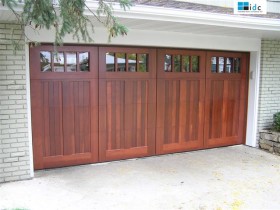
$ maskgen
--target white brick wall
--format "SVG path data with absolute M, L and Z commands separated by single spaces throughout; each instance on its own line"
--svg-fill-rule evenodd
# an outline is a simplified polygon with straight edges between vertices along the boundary
M 261 59 L 260 83 L 259 99 L 258 122 L 258 133 L 262 129 L 271 127 L 273 119 L 273 114 L 280 111 L 280 40 L 262 40 Z
M 0 23 L 0 183 L 2 182 L 20 180 L 30 178 L 29 154 L 29 150 L 27 116 L 26 93 L 26 79 L 25 77 L 26 73 L 25 66 L 25 55 L 24 44 L 21 50 L 17 50 L 15 54 L 13 52 L 13 47 L 9 39 L 11 36 L 11 30 L 13 29 L 15 34 L 14 38 L 19 38 L 21 33 L 21 29 L 19 25 L 6 23 Z

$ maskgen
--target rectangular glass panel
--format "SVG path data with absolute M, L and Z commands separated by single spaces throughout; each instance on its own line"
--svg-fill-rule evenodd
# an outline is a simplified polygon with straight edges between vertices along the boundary
M 190 56 L 182 56 L 182 59 L 183 63 L 182 61 L 183 65 L 183 72 L 190 72 Z
M 199 56 L 191 56 L 192 62 L 192 72 L 199 72 Z
M 137 57 L 138 55 L 139 69 L 136 70 L 139 72 L 148 72 L 148 66 L 147 68 L 148 64 L 148 55 L 146 54 L 138 54 Z
M 172 70 L 172 56 L 170 55 L 165 55 L 165 56 L 164 71 L 167 72 L 171 72 Z
M 115 70 L 115 53 L 107 52 L 106 55 L 106 71 L 110 72 L 114 72 Z
M 136 72 L 136 63 L 137 61 L 136 54 L 128 54 L 128 71 L 131 72 Z
M 219 60 L 219 64 L 218 73 L 223 73 L 224 71 L 224 57 L 220 57 L 218 58 Z
M 211 60 L 211 71 L 212 73 L 216 73 L 217 71 L 217 57 L 212 57 Z
M 174 55 L 174 68 L 175 72 L 181 72 L 181 56 L 179 55 Z
M 41 71 L 44 72 L 50 72 L 51 70 L 51 52 L 47 51 L 41 51 L 40 54 L 40 61 Z
M 72 53 L 68 52 L 66 54 L 66 68 L 67 72 L 73 72 L 77 71 L 77 57 L 76 53 Z
M 80 71 L 86 72 L 90 71 L 89 68 L 89 52 L 80 52 L 79 55 L 79 63 Z
M 124 53 L 116 53 L 117 63 L 117 71 L 122 71 L 120 72 L 126 71 L 126 54 Z
M 240 65 L 241 59 L 239 58 L 234 58 L 234 73 L 240 73 Z
M 226 58 L 226 73 L 232 73 L 233 69 L 233 58 Z
M 56 53 L 53 54 L 54 62 L 54 71 L 57 72 L 64 72 L 64 53 L 60 52 Z

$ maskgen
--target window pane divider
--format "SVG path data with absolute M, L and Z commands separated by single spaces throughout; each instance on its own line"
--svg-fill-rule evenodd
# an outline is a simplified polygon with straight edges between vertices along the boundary
M 129 65 L 128 58 L 128 53 L 125 53 L 125 65 L 126 63 L 125 68 L 125 72 L 128 72 Z
M 189 59 L 189 72 L 193 72 L 192 65 L 192 56 L 190 54 Z
M 136 72 L 139 72 L 139 54 L 136 54 Z
M 64 71 L 62 72 L 67 72 L 67 59 L 66 52 L 63 52 L 64 60 Z
M 117 53 L 114 53 L 114 69 L 115 67 L 114 71 L 117 72 L 118 70 L 118 66 L 117 57 Z
M 76 52 L 76 62 L 77 60 L 76 65 L 77 65 L 76 68 L 77 73 L 79 71 L 80 72 L 81 71 L 80 68 L 80 63 L 79 58 L 80 52 Z

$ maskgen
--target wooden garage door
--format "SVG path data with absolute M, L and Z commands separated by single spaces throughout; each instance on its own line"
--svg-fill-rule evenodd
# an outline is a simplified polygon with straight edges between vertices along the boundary
M 156 84 L 155 49 L 139 48 L 119 48 L 103 47 L 99 49 L 99 140 L 100 144 L 99 149 L 99 155 L 100 161 L 116 160 L 121 159 L 151 155 L 155 154 L 155 128 L 156 106 Z
M 204 134 L 205 138 L 205 146 L 206 148 L 223 146 L 244 143 L 245 139 L 245 135 L 247 102 L 247 94 L 248 54 L 244 53 L 214 52 L 207 52 L 206 85 L 205 112 L 205 130 Z
M 204 110 L 205 86 L 205 57 L 206 53 L 202 51 L 178 50 L 158 50 L 157 69 L 158 78 L 157 79 L 157 134 L 156 138 L 157 146 L 157 153 L 159 154 L 184 151 L 194 149 L 198 149 L 203 148 Z
M 247 95 L 248 53 L 236 53 L 208 51 L 121 47 L 70 46 L 58 47 L 56 54 L 51 46 L 44 45 L 30 49 L 32 124 L 34 160 L 35 169 L 48 168 L 139 157 L 238 144 L 244 143 L 245 137 Z
M 58 47 L 57 53 L 54 53 L 53 46 L 39 46 L 41 47 L 30 48 L 31 94 L 32 118 L 33 149 L 34 153 L 34 163 L 35 169 L 49 168 L 56 167 L 96 162 L 98 158 L 98 93 L 97 48 L 93 47 Z

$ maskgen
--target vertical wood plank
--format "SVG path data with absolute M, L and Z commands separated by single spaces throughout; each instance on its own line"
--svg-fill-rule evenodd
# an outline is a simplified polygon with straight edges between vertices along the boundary
M 169 103 L 171 104 L 171 109 L 167 111 L 170 112 L 171 116 L 170 127 L 171 127 L 170 132 L 170 143 L 175 143 L 176 141 L 176 113 L 177 109 L 176 96 L 177 95 L 176 90 L 176 85 L 177 81 L 175 80 L 171 82 L 172 86 L 172 87 L 169 92 L 171 100 Z
M 80 153 L 84 153 L 84 148 L 85 134 L 84 130 L 85 124 L 84 126 L 85 121 L 84 116 L 84 88 L 83 81 L 80 81 L 78 82 L 79 96 L 78 98 L 79 102 L 78 108 L 79 112 L 79 141 L 80 139 L 79 143 Z
M 180 93 L 179 116 L 179 143 L 182 144 L 185 140 L 185 135 L 186 117 L 186 103 L 187 105 L 186 96 L 186 83 L 188 83 L 184 80 L 181 80 L 180 83 Z
M 106 109 L 107 107 L 106 114 L 107 118 L 106 122 L 106 128 L 107 138 L 106 140 L 107 144 L 107 148 L 108 150 L 112 150 L 113 149 L 112 144 L 112 83 L 111 81 L 107 81 L 106 84 L 106 93 L 105 93 L 107 97 L 106 100 Z
M 137 107 L 138 109 L 137 104 L 137 81 L 135 80 L 134 79 L 133 84 L 132 89 L 133 87 L 132 93 L 133 91 L 132 96 L 132 123 L 131 121 L 132 125 L 132 134 L 131 145 L 132 147 L 136 147 L 137 145 Z
M 240 106 L 242 107 L 239 106 L 240 100 L 242 93 L 240 86 L 241 86 L 241 82 L 237 81 L 239 82 L 236 82 L 236 85 L 234 89 L 234 96 L 233 113 L 233 128 L 232 135 L 237 136 L 238 134 L 239 120 L 240 112 L 240 108 L 242 109 L 244 105 Z
M 61 81 L 58 81 L 54 82 L 54 108 L 55 132 L 55 154 L 57 155 L 61 155 L 63 154 L 62 141 L 63 143 L 62 126 L 62 96 L 61 89 L 62 89 L 61 85 Z
M 122 125 L 121 116 L 122 112 L 121 111 L 121 81 L 116 81 L 115 85 L 116 101 L 115 107 L 116 111 L 116 125 L 115 123 L 116 129 L 116 136 L 115 134 L 116 143 L 115 148 L 117 149 L 121 149 L 121 123 Z
M 131 148 L 132 130 L 133 129 L 132 125 L 133 113 L 133 106 L 132 102 L 133 98 L 133 81 L 129 80 L 126 80 L 125 83 L 125 148 L 127 149 Z
M 142 126 L 141 121 L 142 123 L 142 118 L 146 116 L 143 116 L 142 113 L 142 101 L 143 93 L 142 91 L 143 81 L 138 81 L 137 84 L 137 91 L 136 98 L 137 102 L 136 106 L 137 108 L 137 112 L 136 121 L 137 119 L 136 128 L 136 137 L 137 141 L 136 146 L 138 147 L 142 146 L 141 139 L 142 141 Z
M 189 140 L 194 140 L 193 135 L 194 120 L 195 116 L 194 109 L 195 104 L 194 101 L 195 94 L 194 81 L 190 81 L 190 109 L 189 120 L 190 118 L 189 123 Z
M 90 118 L 91 114 L 90 105 L 90 83 L 89 81 L 85 81 L 83 82 L 84 90 L 84 96 L 83 100 L 84 108 L 83 112 L 84 124 L 84 152 L 90 152 L 91 150 L 90 133 Z
M 49 129 L 50 135 L 50 154 L 51 156 L 55 156 L 56 155 L 55 140 L 55 114 L 54 101 L 55 103 L 54 94 L 54 82 L 49 82 L 49 117 L 50 121 L 49 119 L 50 126 L 49 124 L 50 130 Z
M 125 83 L 124 81 L 120 81 L 120 92 L 121 90 L 120 95 L 120 122 L 121 120 L 120 129 L 120 137 L 121 143 L 120 145 L 121 149 L 125 149 Z
M 74 126 L 74 113 L 73 86 L 73 82 L 64 81 L 62 84 L 63 100 L 63 126 L 64 142 L 63 140 L 64 155 L 70 155 L 75 153 L 75 149 Z
M 147 141 L 148 118 L 148 108 L 147 110 L 148 104 L 148 92 L 149 82 L 147 81 L 142 81 L 141 84 L 141 120 L 141 129 L 140 134 L 141 146 L 147 146 Z
M 224 83 L 223 93 L 223 97 L 222 104 L 223 104 L 222 109 L 222 122 L 221 127 L 222 133 L 221 137 L 224 138 L 226 137 L 226 132 L 227 126 L 229 126 L 227 122 L 227 116 L 228 110 L 227 103 L 229 99 L 228 96 L 228 87 L 229 81 L 225 80 Z
M 180 80 L 178 80 L 177 79 L 175 88 L 176 94 L 176 108 L 175 123 L 175 142 L 178 143 L 179 141 L 179 118 L 180 102 Z
M 42 103 L 43 109 L 43 122 L 44 128 L 43 126 L 44 139 L 43 137 L 44 145 L 43 143 L 44 149 L 44 157 L 50 156 L 51 155 L 50 148 L 50 118 L 49 113 L 50 115 L 49 102 L 49 82 L 42 82 L 43 90 L 43 105 Z
M 171 127 L 170 122 L 169 110 L 170 104 L 169 95 L 170 85 L 169 81 L 165 80 L 164 83 L 165 83 L 164 88 L 165 88 L 164 93 L 164 102 L 165 106 L 164 113 L 164 117 L 163 121 L 164 125 L 164 144 L 168 144 L 169 143 L 169 139 L 170 127 Z
M 118 81 L 111 81 L 111 111 L 111 127 L 110 125 L 111 131 L 111 149 L 116 149 L 116 102 L 116 82 Z
M 185 126 L 184 124 L 185 130 L 184 128 L 185 132 L 184 138 L 185 142 L 186 142 L 190 140 L 190 131 L 189 133 L 191 120 L 190 117 L 191 119 L 191 111 L 190 113 L 191 107 L 191 81 L 189 80 L 187 81 L 186 82 L 186 88 L 185 86 L 186 90 L 186 113 L 185 117 L 186 121 Z
M 74 127 L 75 145 L 75 153 L 80 153 L 80 126 L 79 122 L 80 122 L 79 103 L 79 82 L 75 81 L 73 85 L 74 91 L 74 98 L 73 96 L 74 104 Z
M 43 112 L 46 108 L 48 112 L 48 105 L 50 104 L 44 104 L 44 103 L 48 102 L 43 99 L 48 98 L 48 94 L 44 95 L 42 93 L 46 92 L 45 87 L 46 87 L 48 91 L 48 83 L 45 83 L 37 80 L 33 81 L 31 81 L 31 95 L 32 101 L 31 99 L 32 117 L 32 132 L 33 140 L 32 144 L 33 144 L 34 166 L 36 169 L 40 169 L 44 168 L 43 158 L 47 155 L 49 155 L 50 151 L 48 149 L 47 153 L 44 149 L 49 148 L 49 143 L 48 139 L 45 138 L 49 132 L 45 127 L 46 123 L 45 118 L 45 113 L 43 113 Z M 45 147 L 44 145 L 48 140 L 48 143 Z M 44 138 L 44 143 L 43 141 Z

